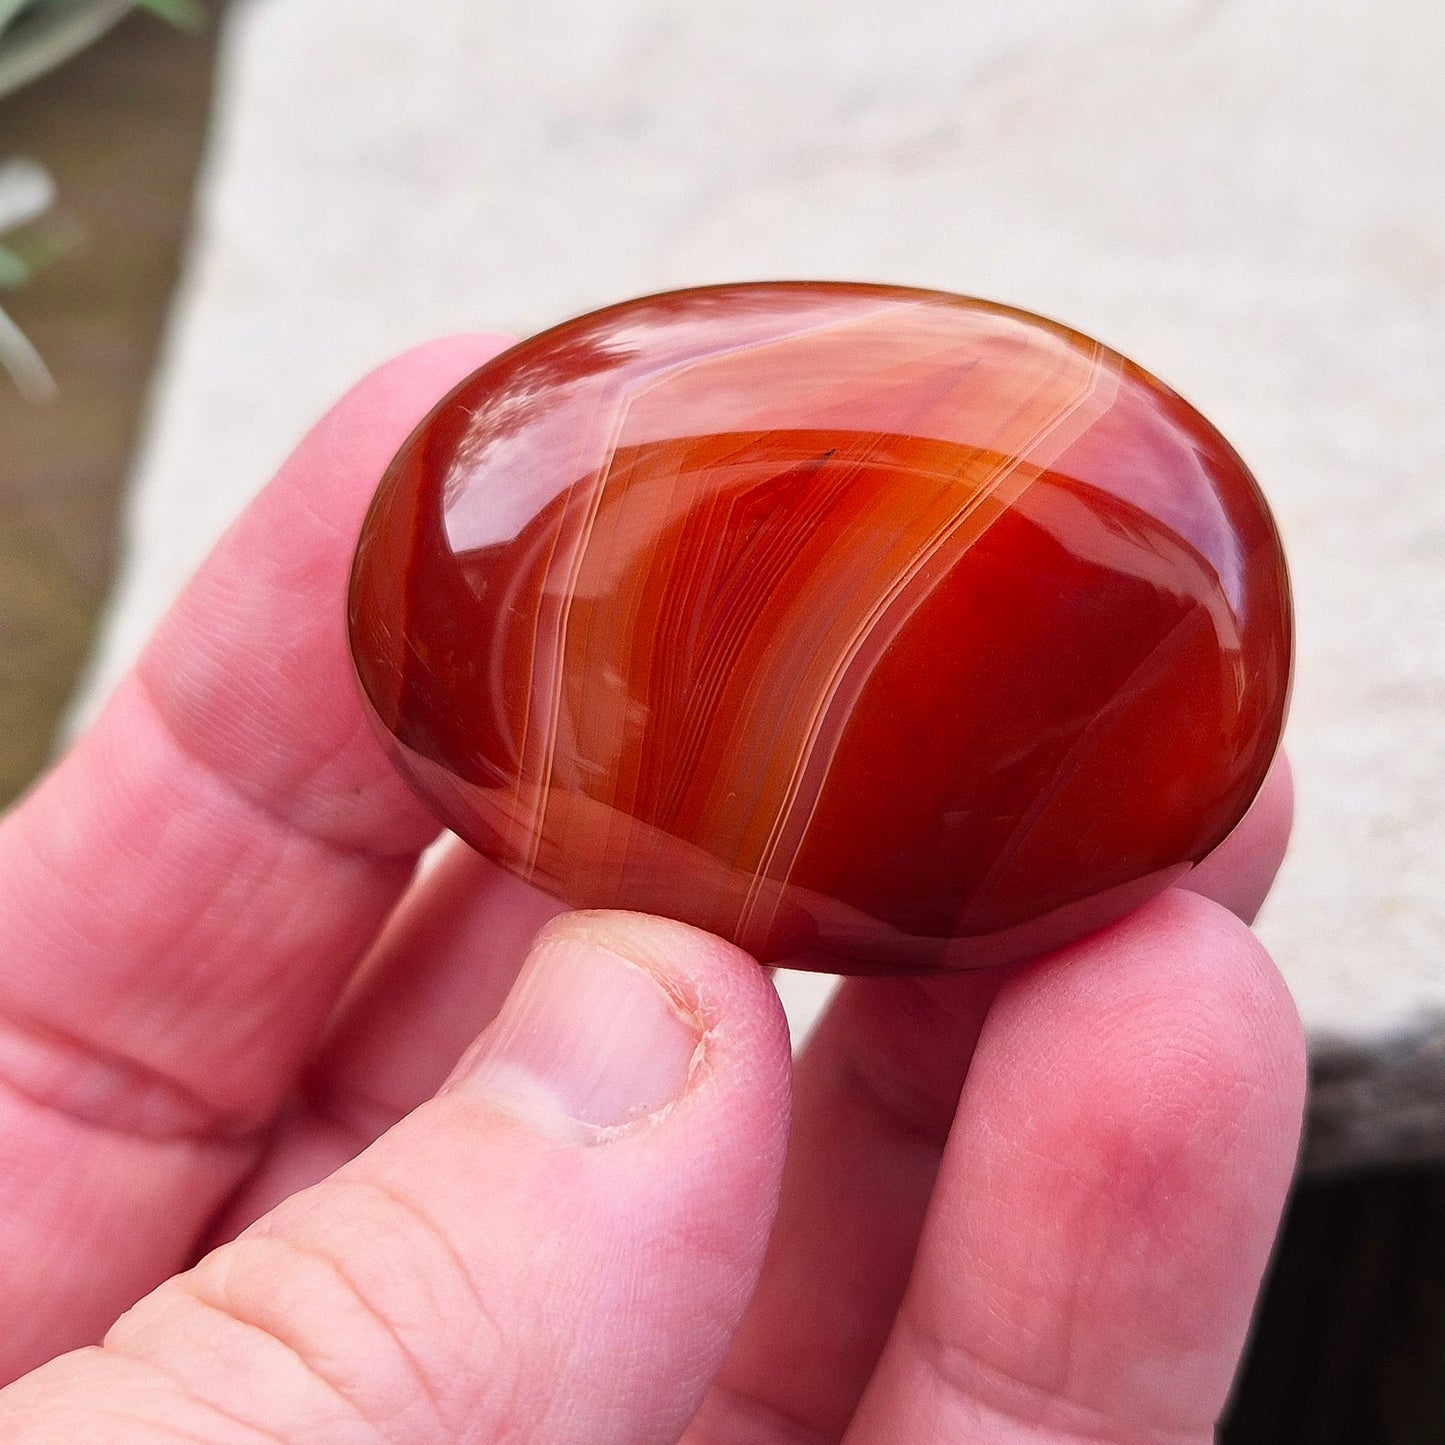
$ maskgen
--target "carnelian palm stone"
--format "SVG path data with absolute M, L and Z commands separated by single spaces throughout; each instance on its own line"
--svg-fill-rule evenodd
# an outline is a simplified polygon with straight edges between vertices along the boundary
M 1180 879 L 1239 823 L 1267 773 L 1283 726 L 1291 659 L 1291 600 L 1277 533 L 1254 479 L 1222 436 L 1180 397 L 1120 355 L 1067 328 L 1015 310 L 941 293 L 865 285 L 799 283 L 721 286 L 644 298 L 576 319 L 514 347 L 467 378 L 420 425 L 387 471 L 362 532 L 349 595 L 352 648 L 365 698 L 402 772 L 440 818 L 479 850 L 572 905 L 660 911 L 730 937 L 767 960 L 851 972 L 947 970 L 1017 960 L 1088 933 Z

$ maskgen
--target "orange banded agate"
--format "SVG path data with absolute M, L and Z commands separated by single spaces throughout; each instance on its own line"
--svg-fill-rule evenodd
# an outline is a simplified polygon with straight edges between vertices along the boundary
M 852 972 L 947 970 L 1019 960 L 1092 931 L 1185 876 L 1241 820 L 1279 745 L 1291 668 L 1291 606 L 1280 542 L 1259 488 L 1224 438 L 1181 398 L 1125 358 L 1069 329 L 1012 309 L 940 293 L 863 285 L 790 283 L 724 286 L 644 298 L 576 319 L 514 347 L 466 379 L 421 424 L 386 472 L 359 541 L 348 606 L 353 655 L 368 706 L 401 771 L 442 820 L 479 850 L 572 905 L 659 911 L 723 934 L 768 961 Z

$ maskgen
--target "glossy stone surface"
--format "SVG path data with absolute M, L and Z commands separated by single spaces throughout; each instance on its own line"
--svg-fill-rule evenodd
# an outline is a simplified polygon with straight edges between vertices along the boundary
M 711 288 L 646 298 L 577 319 L 521 344 L 478 371 L 435 408 L 388 469 L 364 528 L 351 584 L 350 637 L 363 692 L 402 772 L 448 825 L 484 852 L 575 906 L 627 907 L 670 914 L 731 937 L 767 960 L 842 971 L 946 970 L 1015 960 L 1081 936 L 1176 881 L 1226 836 L 1250 805 L 1278 746 L 1290 680 L 1291 626 L 1287 576 L 1275 529 L 1255 482 L 1223 437 L 1178 396 L 1108 348 L 1034 316 L 950 295 L 882 287 L 795 283 Z

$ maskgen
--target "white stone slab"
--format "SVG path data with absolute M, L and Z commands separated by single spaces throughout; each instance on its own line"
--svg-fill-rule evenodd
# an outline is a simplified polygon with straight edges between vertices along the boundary
M 1297 843 L 1261 929 L 1296 989 L 1321 1066 L 1314 1164 L 1445 1153 L 1445 341 L 1444 10 L 1436 0 L 1094 0 L 975 0 L 975 4 L 796 0 L 533 0 L 524 6 L 433 0 L 421 11 L 386 0 L 254 0 L 233 10 L 220 116 L 189 274 L 176 313 L 132 502 L 130 548 L 94 685 L 112 680 L 205 547 L 319 410 L 362 370 L 412 341 L 467 328 L 530 330 L 596 304 L 674 285 L 755 277 L 849 277 L 934 285 L 1004 300 L 1062 318 L 1132 354 L 1185 392 L 1235 440 L 1273 498 L 1294 560 L 1301 659 L 1290 737 L 1301 792 Z

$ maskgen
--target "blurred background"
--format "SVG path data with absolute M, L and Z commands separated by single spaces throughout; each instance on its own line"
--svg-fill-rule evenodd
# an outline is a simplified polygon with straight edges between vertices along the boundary
M 1312 1039 L 1313 1097 L 1302 1174 L 1225 1441 L 1391 1444 L 1445 1439 L 1445 429 L 1445 10 L 1433 0 L 972 0 L 831 0 L 593 0 L 433 0 L 422 10 L 377 0 L 0 0 L 0 777 L 0 797 L 13 797 L 125 666 L 185 575 L 316 415 L 362 372 L 410 343 L 463 329 L 527 333 L 591 306 L 666 287 L 732 279 L 835 277 L 945 287 L 1052 314 L 1130 354 L 1190 397 L 1240 448 L 1274 503 L 1292 560 L 1299 608 L 1299 669 L 1289 736 L 1300 795 L 1296 843 L 1259 929 L 1291 981 Z M 792 979 L 784 989 L 799 1024 L 817 1007 L 818 986 Z

